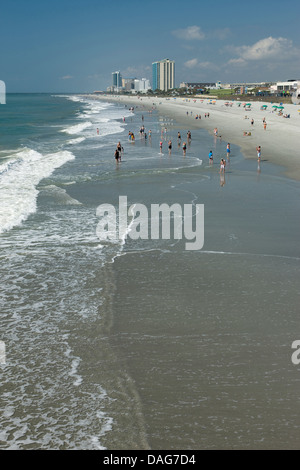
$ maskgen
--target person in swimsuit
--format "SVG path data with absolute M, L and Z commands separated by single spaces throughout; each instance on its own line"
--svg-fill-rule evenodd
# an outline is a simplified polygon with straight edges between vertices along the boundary
M 186 142 L 183 142 L 183 148 L 182 146 L 183 150 L 183 154 L 185 157 L 186 153 Z
M 119 156 L 119 152 L 116 148 L 115 152 L 115 156 L 114 154 L 116 162 L 117 164 L 119 162 L 120 154 Z
M 261 146 L 259 146 L 256 148 L 258 160 L 260 161 L 261 157 Z
M 117 150 L 119 154 L 119 161 L 121 161 L 121 157 L 122 149 L 123 149 L 120 142 L 118 142 L 117 146 Z
M 172 146 L 172 142 L 170 139 L 168 143 L 169 154 L 171 154 Z
M 210 150 L 209 155 L 209 163 L 212 164 L 213 162 L 213 154 L 212 150 Z
M 225 171 L 225 169 L 226 163 L 224 159 L 221 159 L 220 168 L 220 173 L 224 173 Z
M 231 156 L 230 155 L 230 143 L 228 143 L 227 146 L 227 151 L 226 149 L 227 153 L 227 157 Z

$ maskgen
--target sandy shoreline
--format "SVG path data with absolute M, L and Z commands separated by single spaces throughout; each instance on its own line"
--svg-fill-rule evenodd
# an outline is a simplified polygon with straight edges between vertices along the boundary
M 291 118 L 285 118 L 274 111 L 272 103 L 256 102 L 251 102 L 251 110 L 246 111 L 242 103 L 238 107 L 238 101 L 234 101 L 232 106 L 225 106 L 226 101 L 216 100 L 214 105 L 210 99 L 196 99 L 143 97 L 131 96 L 89 95 L 96 99 L 130 105 L 134 107 L 150 109 L 155 105 L 156 109 L 162 114 L 172 117 L 190 129 L 204 128 L 213 135 L 214 128 L 218 128 L 218 134 L 223 140 L 239 146 L 245 158 L 257 159 L 256 148 L 259 144 L 262 148 L 262 159 L 283 167 L 283 173 L 292 179 L 300 180 L 300 154 L 299 150 L 300 134 L 300 106 L 291 104 L 284 104 L 283 114 L 289 114 Z M 263 124 L 264 117 L 268 126 L 265 131 Z M 244 131 L 251 132 L 251 136 L 244 136 Z M 262 105 L 267 105 L 266 110 L 261 110 Z M 201 119 L 195 119 L 196 114 L 201 115 Z M 205 118 L 205 113 L 209 113 L 209 117 Z M 250 125 L 253 118 L 254 124 Z

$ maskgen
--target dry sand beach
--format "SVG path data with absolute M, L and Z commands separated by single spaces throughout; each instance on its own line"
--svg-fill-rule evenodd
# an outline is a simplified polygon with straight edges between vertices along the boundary
M 251 103 L 251 110 L 246 110 L 241 102 L 237 101 L 231 102 L 232 106 L 226 106 L 223 100 L 197 99 L 142 97 L 112 96 L 106 95 L 102 96 L 94 95 L 95 99 L 110 101 L 131 105 L 140 109 L 144 107 L 148 109 L 154 106 L 162 114 L 172 117 L 192 129 L 203 128 L 213 134 L 214 128 L 218 128 L 218 134 L 223 140 L 239 146 L 245 158 L 257 158 L 256 147 L 260 145 L 262 149 L 262 160 L 282 166 L 284 174 L 291 178 L 300 180 L 300 154 L 299 150 L 300 134 L 300 105 L 284 104 L 283 114 L 288 114 L 291 118 L 285 118 L 273 109 L 273 104 L 259 101 Z M 265 130 L 263 124 L 263 117 L 268 125 Z M 251 135 L 244 136 L 244 132 L 251 132 Z M 195 119 L 197 114 L 201 115 L 201 119 Z M 205 118 L 205 113 L 209 113 L 209 118 Z M 267 106 L 266 110 L 261 109 L 263 105 Z M 250 125 L 253 118 L 254 124 Z

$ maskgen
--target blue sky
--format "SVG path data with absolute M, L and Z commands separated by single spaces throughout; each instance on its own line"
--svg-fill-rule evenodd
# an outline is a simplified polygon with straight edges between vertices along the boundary
M 176 65 L 176 87 L 182 81 L 234 82 L 243 81 L 273 81 L 291 79 L 300 79 L 300 42 L 299 23 L 300 9 L 299 2 L 259 1 L 244 2 L 233 0 L 227 2 L 218 0 L 213 1 L 153 0 L 147 2 L 132 0 L 97 0 L 6 0 L 0 8 L 0 79 L 6 82 L 7 92 L 88 92 L 96 90 L 104 90 L 111 85 L 111 73 L 119 69 L 124 77 L 151 78 L 152 62 L 166 58 L 174 60 Z

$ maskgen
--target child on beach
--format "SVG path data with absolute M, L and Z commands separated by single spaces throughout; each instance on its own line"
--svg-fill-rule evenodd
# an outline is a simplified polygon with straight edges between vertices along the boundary
M 210 150 L 209 155 L 209 163 L 212 164 L 213 164 L 213 154 L 212 150 Z

